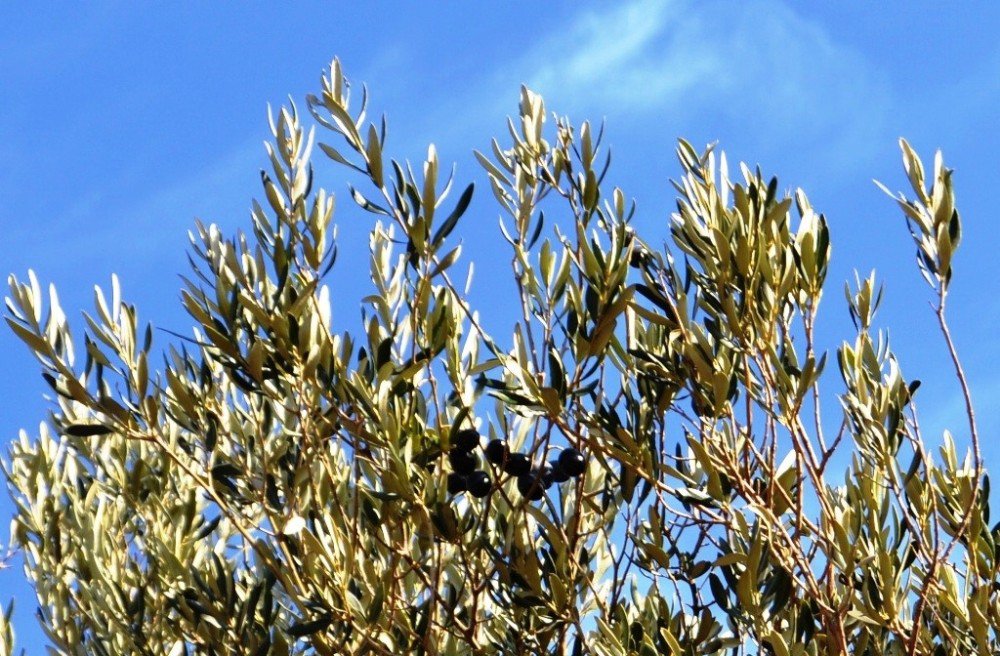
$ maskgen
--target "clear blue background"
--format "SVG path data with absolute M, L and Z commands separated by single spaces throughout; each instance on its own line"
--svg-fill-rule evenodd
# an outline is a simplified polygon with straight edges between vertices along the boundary
M 469 154 L 505 132 L 503 116 L 516 110 L 520 82 L 543 92 L 550 108 L 577 119 L 606 117 L 609 141 L 615 150 L 614 180 L 639 201 L 638 228 L 651 240 L 666 239 L 673 194 L 666 180 L 678 174 L 672 148 L 678 135 L 700 145 L 717 140 L 732 158 L 758 163 L 787 187 L 803 186 L 830 222 L 834 243 L 823 338 L 831 349 L 850 331 L 840 289 L 853 270 L 877 269 L 888 293 L 883 313 L 907 376 L 925 381 L 917 400 L 931 441 L 948 425 L 964 443 L 961 401 L 927 302 L 932 298 L 913 266 L 913 250 L 898 211 L 870 182 L 876 176 L 894 189 L 904 189 L 896 139 L 905 134 L 928 161 L 939 146 L 955 171 L 966 236 L 957 261 L 951 308 L 954 332 L 974 388 L 988 463 L 1000 463 L 994 436 L 1000 426 L 997 321 L 1000 312 L 995 202 L 1000 122 L 1000 4 L 992 2 L 690 2 L 647 1 L 616 3 L 579 2 L 254 4 L 110 3 L 6 6 L 0 30 L 0 272 L 24 275 L 29 267 L 58 287 L 67 315 L 91 307 L 93 284 L 107 286 L 112 272 L 119 273 L 126 296 L 154 324 L 186 333 L 190 323 L 178 305 L 179 274 L 186 271 L 187 232 L 196 217 L 219 223 L 226 232 L 248 227 L 249 200 L 257 194 L 267 132 L 265 108 L 317 90 L 319 72 L 336 54 L 350 76 L 372 90 L 372 111 L 389 113 L 391 155 L 419 159 L 429 141 L 437 144 L 443 161 L 457 161 L 459 180 L 484 180 Z M 473 294 L 492 326 L 508 330 L 515 307 L 494 292 L 512 292 L 503 251 L 497 249 L 496 209 L 483 185 L 460 231 L 478 271 Z M 44 419 L 46 387 L 27 349 L 5 329 L 0 331 L 0 434 L 5 442 Z M 371 217 L 351 206 L 343 177 L 320 176 L 319 183 L 338 192 L 342 261 L 333 278 L 340 325 L 355 325 L 358 299 L 367 292 L 363 270 Z M 0 574 L 0 596 L 17 598 L 16 627 L 29 654 L 43 654 L 42 634 L 33 624 L 34 599 L 16 561 Z M 832 413 L 839 379 L 832 367 L 825 379 Z M 1 500 L 0 525 L 6 525 L 12 506 Z

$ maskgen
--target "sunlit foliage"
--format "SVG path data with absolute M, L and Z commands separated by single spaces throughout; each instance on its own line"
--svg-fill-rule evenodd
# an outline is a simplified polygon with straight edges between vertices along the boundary
M 972 407 L 968 404 L 970 454 L 922 436 L 911 401 L 919 383 L 905 377 L 874 317 L 882 292 L 873 275 L 846 288 L 854 331 L 829 359 L 814 341 L 832 246 L 827 222 L 800 189 L 786 194 L 776 179 L 680 141 L 676 209 L 664 234 L 637 234 L 627 193 L 604 182 L 611 161 L 598 129 L 547 113 L 541 97 L 524 88 L 508 135 L 477 155 L 490 183 L 485 197 L 502 216 L 496 249 L 510 259 L 513 285 L 491 284 L 487 299 L 510 292 L 513 332 L 489 332 L 468 291 L 470 272 L 460 244 L 474 189 L 447 177 L 433 147 L 416 169 L 386 157 L 386 120 L 366 121 L 366 104 L 334 61 L 304 114 L 291 105 L 272 113 L 262 200 L 252 205 L 250 233 L 225 236 L 214 224 L 196 226 L 181 300 L 194 325 L 186 336 L 155 332 L 122 297 L 116 278 L 73 332 L 53 288 L 46 292 L 34 275 L 10 279 L 7 322 L 39 359 L 54 402 L 48 420 L 13 444 L 4 465 L 16 506 L 15 535 L 53 654 L 567 654 L 984 655 L 997 653 L 999 528 L 989 526 L 988 491 Z M 937 320 L 967 402 L 969 393 L 944 309 L 961 230 L 949 171 L 938 156 L 929 180 L 917 155 L 903 142 L 903 160 L 915 197 L 898 196 L 935 302 Z M 332 315 L 327 275 L 335 263 L 334 196 L 313 178 L 316 149 L 352 181 L 346 200 L 370 212 L 370 289 L 360 300 L 362 330 Z M 5 618 L 0 653 L 14 651 Z

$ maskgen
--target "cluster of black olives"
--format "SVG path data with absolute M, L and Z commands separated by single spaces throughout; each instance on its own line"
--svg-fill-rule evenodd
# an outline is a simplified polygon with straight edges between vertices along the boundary
M 488 473 L 478 469 L 479 461 L 478 457 L 474 452 L 480 443 L 480 434 L 474 429 L 463 429 L 454 435 L 454 445 L 449 454 L 449 460 L 452 470 L 447 479 L 447 489 L 450 494 L 456 494 L 467 491 L 477 498 L 484 498 L 492 490 L 493 484 Z
M 553 483 L 559 483 L 581 476 L 586 468 L 586 461 L 582 453 L 574 448 L 564 449 L 557 458 L 534 468 L 527 454 L 511 452 L 506 441 L 494 438 L 485 446 L 485 457 L 488 462 L 515 478 L 518 490 L 528 500 L 540 500 Z M 453 447 L 449 455 L 452 472 L 448 477 L 448 493 L 455 494 L 466 491 L 478 498 L 483 498 L 492 490 L 493 484 L 488 473 L 478 469 L 479 461 L 474 451 L 480 445 L 480 435 L 475 429 L 464 429 L 455 434 Z

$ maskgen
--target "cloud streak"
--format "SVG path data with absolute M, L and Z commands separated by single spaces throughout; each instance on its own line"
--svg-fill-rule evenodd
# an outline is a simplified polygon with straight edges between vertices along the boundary
M 674 117 L 696 116 L 708 113 L 726 118 L 741 130 L 760 130 L 762 139 L 824 143 L 824 153 L 846 153 L 856 163 L 861 151 L 872 152 L 872 138 L 882 130 L 891 107 L 888 86 L 879 71 L 854 50 L 835 42 L 823 28 L 801 17 L 777 0 L 742 4 L 689 2 L 685 0 L 635 0 L 608 10 L 590 11 L 540 42 L 512 67 L 562 112 L 612 112 L 642 120 L 667 113 Z
M 660 0 L 637 0 L 604 12 L 589 12 L 580 17 L 566 30 L 552 35 L 527 54 L 521 67 L 536 69 L 529 79 L 529 87 L 573 105 L 599 104 L 606 109 L 617 108 L 639 109 L 658 106 L 668 102 L 677 94 L 696 85 L 704 76 L 717 73 L 723 65 L 718 57 L 700 47 L 697 57 L 690 57 L 689 29 L 677 29 L 677 37 L 665 38 L 668 27 L 688 28 L 685 22 L 699 22 L 680 18 L 677 3 Z

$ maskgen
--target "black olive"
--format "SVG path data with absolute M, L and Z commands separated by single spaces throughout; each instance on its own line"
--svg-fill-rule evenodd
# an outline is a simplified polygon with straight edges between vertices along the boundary
M 517 487 L 519 492 L 526 498 L 533 501 L 541 499 L 544 495 L 544 491 L 542 487 L 541 482 L 533 473 L 526 473 L 518 476 L 517 481 Z
M 504 471 L 514 476 L 519 476 L 526 475 L 530 470 L 530 461 L 525 454 L 517 453 L 513 453 L 508 456 L 503 467 Z
M 468 480 L 466 476 L 455 473 L 450 473 L 447 478 L 447 489 L 449 494 L 457 494 L 466 491 L 468 488 Z
M 550 488 L 554 481 L 554 469 L 547 463 L 543 463 L 539 470 L 534 473 L 540 479 L 543 489 L 547 489 Z
M 482 498 L 488 495 L 492 489 L 492 483 L 488 474 L 484 471 L 475 471 L 467 478 L 468 490 L 475 498 Z
M 509 455 L 509 447 L 505 440 L 495 439 L 487 443 L 485 450 L 485 456 L 487 461 L 498 466 L 502 465 Z
M 560 455 L 558 461 L 559 468 L 570 477 L 578 477 L 586 470 L 586 460 L 583 455 L 576 448 L 566 448 Z
M 571 478 L 569 474 L 565 472 L 557 460 L 555 460 L 549 463 L 549 465 L 552 469 L 552 479 L 554 483 L 561 483 L 565 482 Z
M 453 442 L 454 448 L 465 451 L 471 451 L 478 447 L 480 443 L 480 435 L 478 431 L 474 429 L 464 429 L 459 431 L 454 435 Z
M 472 473 L 478 467 L 478 458 L 474 453 L 457 449 L 453 449 L 449 454 L 449 461 L 454 472 L 464 475 Z

